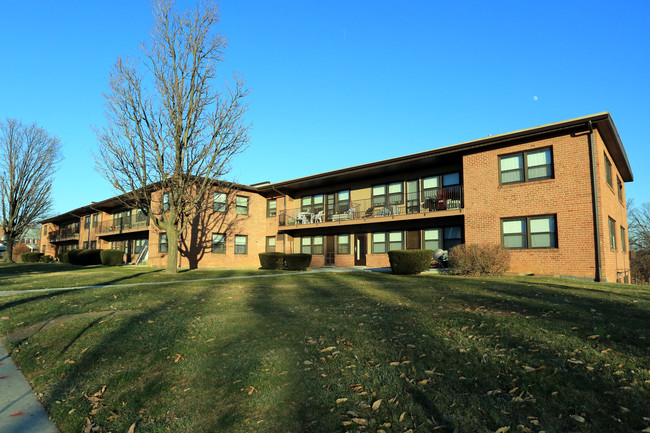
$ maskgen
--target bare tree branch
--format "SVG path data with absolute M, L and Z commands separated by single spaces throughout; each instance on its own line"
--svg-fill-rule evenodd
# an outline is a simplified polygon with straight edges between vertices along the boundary
M 229 184 L 223 181 L 230 170 L 230 160 L 245 148 L 249 141 L 249 126 L 244 119 L 249 91 L 240 77 L 234 76 L 233 85 L 221 90 L 214 87 L 218 64 L 222 59 L 227 40 L 214 30 L 219 20 L 218 7 L 210 2 L 179 13 L 173 9 L 173 1 L 161 0 L 153 5 L 154 24 L 150 46 L 142 44 L 140 56 L 136 60 L 118 59 L 111 75 L 105 107 L 107 126 L 96 131 L 99 143 L 96 161 L 99 170 L 124 197 L 125 204 L 141 208 L 156 227 L 167 232 L 169 248 L 167 270 L 176 273 L 179 235 L 187 228 L 188 221 L 196 221 L 196 212 L 208 211 L 211 201 L 206 199 L 217 184 L 227 188 Z M 165 212 L 161 212 L 163 197 L 161 191 L 166 194 Z
M 0 121 L 0 183 L 1 217 L 0 226 L 6 239 L 7 254 L 5 260 L 11 261 L 15 240 L 21 237 L 27 229 L 51 210 L 52 203 L 51 196 L 53 177 L 56 166 L 62 159 L 60 140 L 35 124 L 27 125 L 16 119 L 8 119 L 4 122 Z

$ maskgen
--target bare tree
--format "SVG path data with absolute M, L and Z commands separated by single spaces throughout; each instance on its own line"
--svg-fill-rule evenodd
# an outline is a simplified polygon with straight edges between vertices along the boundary
M 214 30 L 219 18 L 217 6 L 210 3 L 179 13 L 172 9 L 172 1 L 161 0 L 154 5 L 154 25 L 150 46 L 141 45 L 141 55 L 134 61 L 118 59 L 110 77 L 110 92 L 106 96 L 107 126 L 97 131 L 99 152 L 96 158 L 99 170 L 123 196 L 125 204 L 140 208 L 157 228 L 166 232 L 168 242 L 167 271 L 177 273 L 179 233 L 183 233 L 198 211 L 207 211 L 212 204 L 210 195 L 215 185 L 227 190 L 231 184 L 223 180 L 229 171 L 231 158 L 247 146 L 249 125 L 243 119 L 247 106 L 245 99 L 249 92 L 236 74 L 233 83 L 220 90 L 214 87 L 218 63 L 222 60 L 226 40 Z
M 27 125 L 16 119 L 8 119 L 0 123 L 0 174 L 1 216 L 0 227 L 4 233 L 7 251 L 5 261 L 12 261 L 13 249 L 16 239 L 20 238 L 27 229 L 51 210 L 52 203 L 51 194 L 53 177 L 56 166 L 62 159 L 60 140 L 35 124 Z
M 632 250 L 650 250 L 650 203 L 644 203 L 639 207 L 634 206 L 633 201 L 629 199 L 627 204 L 628 214 L 628 232 L 630 248 Z

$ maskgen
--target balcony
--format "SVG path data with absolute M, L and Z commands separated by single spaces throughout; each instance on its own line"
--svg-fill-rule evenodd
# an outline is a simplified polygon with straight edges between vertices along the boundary
M 134 216 L 130 218 L 118 218 L 108 221 L 103 221 L 99 224 L 98 233 L 100 236 L 127 232 L 148 231 L 149 219 Z
M 393 197 L 388 197 L 388 204 L 377 199 L 356 200 L 329 208 L 313 209 L 306 210 L 296 209 L 279 212 L 279 225 L 285 229 L 293 229 L 308 225 L 323 225 L 328 226 L 340 224 L 354 224 L 367 222 L 371 220 L 408 219 L 417 219 L 424 216 L 428 217 L 447 216 L 451 214 L 462 212 L 464 206 L 463 199 L 463 186 L 453 186 L 426 191 L 422 197 L 419 193 L 406 195 L 406 203 L 402 198 L 399 203 L 390 204 L 393 200 L 398 201 Z
M 49 242 L 52 243 L 68 241 L 73 240 L 79 240 L 79 228 L 64 228 L 59 230 L 50 232 L 48 235 Z

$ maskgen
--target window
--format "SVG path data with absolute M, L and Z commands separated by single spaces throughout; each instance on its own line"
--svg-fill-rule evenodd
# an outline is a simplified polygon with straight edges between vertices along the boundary
M 84 220 L 84 228 L 88 229 L 89 227 L 90 229 L 91 218 L 90 216 L 86 216 Z
M 167 253 L 168 251 L 168 245 L 167 234 L 165 233 L 161 233 L 159 237 L 159 252 L 162 253 Z
M 335 213 L 343 213 L 349 210 L 350 206 L 350 191 L 348 190 L 345 190 L 337 192 L 337 212 Z
M 441 229 L 425 229 L 423 231 L 424 249 L 428 249 L 433 250 L 440 249 L 442 245 L 441 240 Z
M 88 241 L 84 241 L 83 244 L 83 249 L 88 249 L 89 247 L 89 243 Z
M 141 209 L 137 209 L 136 212 L 136 216 L 135 218 L 136 222 L 143 222 L 147 220 L 147 218 L 145 214 Z
M 386 204 L 395 205 L 401 204 L 404 202 L 403 193 L 403 182 L 393 182 L 386 185 L 376 185 L 372 187 L 372 206 L 385 206 Z
M 219 233 L 212 233 L 212 245 L 211 249 L 212 253 L 219 254 L 225 254 L 226 250 L 226 241 L 225 234 Z
M 43 227 L 43 235 L 47 235 L 48 231 L 48 227 L 49 226 L 45 225 Z
M 227 194 L 223 193 L 216 192 L 214 193 L 213 202 L 213 208 L 215 212 L 226 212 L 227 208 Z
M 442 177 L 443 181 L 442 182 L 443 187 L 450 186 L 459 185 L 460 183 L 460 177 L 459 172 L 454 172 L 452 173 L 444 174 Z
M 557 248 L 556 223 L 556 218 L 553 214 L 552 215 L 536 216 L 517 218 L 502 219 L 502 242 L 504 247 L 512 249 Z
M 386 185 L 377 185 L 372 187 L 372 206 L 385 206 L 387 202 L 386 193 Z
M 141 253 L 145 243 L 147 242 L 147 239 L 135 239 L 134 242 L 134 249 L 133 253 L 136 254 L 136 255 Z
M 266 247 L 265 251 L 268 252 L 275 252 L 276 248 L 276 240 L 275 236 L 268 236 L 270 237 L 266 237 Z
M 97 247 L 97 241 L 91 241 L 90 244 L 90 248 L 92 249 L 96 249 Z
M 344 235 L 338 235 L 337 238 L 337 254 L 350 254 L 350 237 L 349 233 Z
M 163 207 L 163 212 L 169 211 L 170 207 L 169 202 L 169 195 L 168 193 L 164 193 L 163 196 L 163 204 L 162 209 Z
M 553 177 L 553 168 L 551 148 L 545 148 L 501 156 L 499 158 L 500 184 L 508 184 L 526 182 L 545 179 L 549 179 Z
M 92 215 L 92 226 L 93 228 L 97 227 L 98 223 L 98 218 L 99 214 L 96 214 Z
M 301 198 L 301 211 L 304 212 L 318 213 L 320 211 L 324 209 L 324 195 L 322 194 L 311 196 L 305 196 Z
M 301 238 L 301 253 L 308 254 L 319 255 L 323 255 L 323 236 L 309 236 Z
M 235 238 L 235 254 L 247 254 L 247 240 L 248 236 L 246 235 L 236 235 Z
M 624 229 L 621 225 L 620 230 L 621 247 L 621 251 L 623 252 L 626 252 L 626 242 L 625 227 Z
M 621 202 L 623 199 L 623 186 L 622 182 L 618 176 L 617 177 L 617 185 L 618 197 Z
M 433 176 L 431 177 L 427 177 L 422 179 L 423 200 L 436 196 L 436 190 L 440 187 L 439 176 Z
M 613 251 L 614 250 L 616 249 L 616 229 L 615 231 L 616 226 L 616 222 L 610 216 L 609 221 L 609 227 L 610 247 Z
M 613 187 L 612 169 L 612 165 L 608 158 L 606 154 L 604 154 L 606 180 L 609 185 Z
M 267 202 L 266 216 L 269 217 L 275 217 L 277 212 L 277 200 L 275 199 L 268 199 Z
M 394 250 L 403 249 L 403 233 L 400 231 L 393 232 L 387 232 L 389 233 L 381 232 L 372 234 L 372 250 L 373 254 L 378 254 L 385 253 L 389 251 Z
M 457 226 L 449 227 L 444 228 L 443 232 L 444 238 L 444 242 L 443 242 L 445 250 L 449 250 L 455 246 L 462 243 L 462 236 L 461 227 Z
M 248 215 L 249 198 L 245 196 L 237 196 L 236 199 L 236 213 L 239 215 Z

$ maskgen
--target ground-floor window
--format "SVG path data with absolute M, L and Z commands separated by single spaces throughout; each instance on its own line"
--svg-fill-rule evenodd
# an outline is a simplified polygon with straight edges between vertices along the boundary
M 236 235 L 235 238 L 235 254 L 247 254 L 248 235 Z
M 391 232 L 377 232 L 372 234 L 372 253 L 375 254 L 387 253 L 388 251 L 395 250 L 403 249 L 403 232 L 399 231 L 393 231 Z
M 88 241 L 84 241 L 83 244 L 83 249 L 88 249 L 89 247 L 89 243 Z
M 306 254 L 319 255 L 323 255 L 323 236 L 309 236 L 301 238 L 301 253 Z
M 91 241 L 90 244 L 90 248 L 92 249 L 96 249 L 97 247 L 97 241 Z
M 350 235 L 348 234 L 337 235 L 337 254 L 350 254 Z
M 502 244 L 507 248 L 514 249 L 557 248 L 556 215 L 543 215 L 541 216 L 535 216 L 512 218 L 505 218 L 501 220 L 502 238 Z
M 440 249 L 442 246 L 441 231 L 443 230 L 436 228 L 428 229 L 423 230 L 423 241 L 424 249 L 428 249 L 433 250 Z
M 134 254 L 140 254 L 144 245 L 147 241 L 147 239 L 137 239 L 135 240 L 134 241 Z
M 167 234 L 165 233 L 161 233 L 159 237 L 159 252 L 162 253 L 167 253 L 168 251 L 168 241 Z
M 225 254 L 226 250 L 226 241 L 225 234 L 221 233 L 212 233 L 212 239 L 211 252 L 217 254 Z
M 444 249 L 449 250 L 455 246 L 462 243 L 462 231 L 460 226 L 454 226 L 450 227 L 447 227 L 443 229 L 444 235 Z
M 267 237 L 266 238 L 266 246 L 265 251 L 268 252 L 275 252 L 276 248 L 276 240 L 275 236 L 269 236 Z

